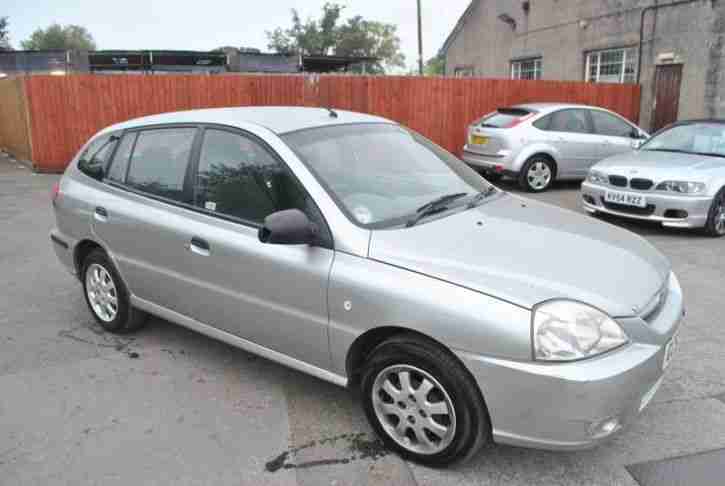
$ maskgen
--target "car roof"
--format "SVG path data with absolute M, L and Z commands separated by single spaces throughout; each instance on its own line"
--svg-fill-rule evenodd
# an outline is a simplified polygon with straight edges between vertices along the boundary
M 526 103 L 513 106 L 513 108 L 519 108 L 536 111 L 542 113 L 546 113 L 561 109 L 572 108 L 595 109 L 609 111 L 603 108 L 594 106 L 580 104 L 568 103 L 542 102 L 537 103 Z
M 349 111 L 334 109 L 338 117 L 333 116 L 327 108 L 272 106 L 265 107 L 243 107 L 203 109 L 173 112 L 147 116 L 130 120 L 107 127 L 103 132 L 114 131 L 151 125 L 191 123 L 209 123 L 225 125 L 242 128 L 244 124 L 256 124 L 279 134 L 310 128 L 334 125 L 362 123 L 395 123 L 385 118 Z

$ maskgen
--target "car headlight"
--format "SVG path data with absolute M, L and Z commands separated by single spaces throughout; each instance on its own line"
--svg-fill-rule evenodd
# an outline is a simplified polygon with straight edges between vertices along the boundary
M 627 343 L 629 339 L 620 326 L 612 319 L 604 313 L 588 305 L 574 301 L 562 300 L 554 300 L 540 304 L 534 308 L 532 321 L 533 333 L 534 359 L 548 361 L 571 361 L 591 357 L 613 349 Z
M 704 192 L 706 188 L 706 184 L 698 182 L 676 181 L 665 181 L 660 183 L 656 186 L 656 190 L 674 192 L 686 194 L 695 194 Z
M 587 180 L 592 183 L 601 184 L 608 184 L 608 176 L 605 174 L 596 170 L 590 170 L 587 176 Z

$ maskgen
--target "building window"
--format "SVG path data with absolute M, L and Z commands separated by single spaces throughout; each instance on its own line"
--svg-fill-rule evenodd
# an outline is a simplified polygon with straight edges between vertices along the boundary
M 591 52 L 586 54 L 586 67 L 585 80 L 588 82 L 611 83 L 632 83 L 636 82 L 637 57 L 637 48 L 620 48 Z
M 471 66 L 459 66 L 454 69 L 454 77 L 470 77 L 474 76 L 474 68 Z
M 540 80 L 542 75 L 542 61 L 540 57 L 535 59 L 529 59 L 513 61 L 511 63 L 511 79 Z

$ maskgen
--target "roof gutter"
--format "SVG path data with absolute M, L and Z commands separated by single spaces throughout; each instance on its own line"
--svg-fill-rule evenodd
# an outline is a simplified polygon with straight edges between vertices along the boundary
M 644 25 L 646 14 L 650 11 L 655 11 L 667 7 L 674 7 L 682 5 L 694 3 L 703 0 L 678 0 L 678 1 L 662 4 L 655 4 L 643 8 L 641 12 L 638 46 L 638 64 L 636 76 L 636 84 L 640 84 L 642 61 L 644 29 Z

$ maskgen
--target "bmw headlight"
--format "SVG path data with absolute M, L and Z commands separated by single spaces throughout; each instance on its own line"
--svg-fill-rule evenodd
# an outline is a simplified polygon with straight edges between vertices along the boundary
M 608 184 L 608 176 L 605 174 L 596 170 L 590 170 L 587 176 L 587 180 L 592 183 L 599 184 Z
M 665 181 L 660 183 L 656 186 L 656 190 L 674 192 L 685 194 L 696 194 L 705 192 L 707 186 L 703 183 L 698 182 L 676 181 Z
M 591 357 L 613 349 L 627 343 L 629 339 L 620 326 L 612 319 L 604 313 L 588 305 L 574 301 L 562 300 L 555 300 L 541 303 L 533 309 L 533 336 L 534 356 L 536 360 L 551 361 L 571 361 Z

